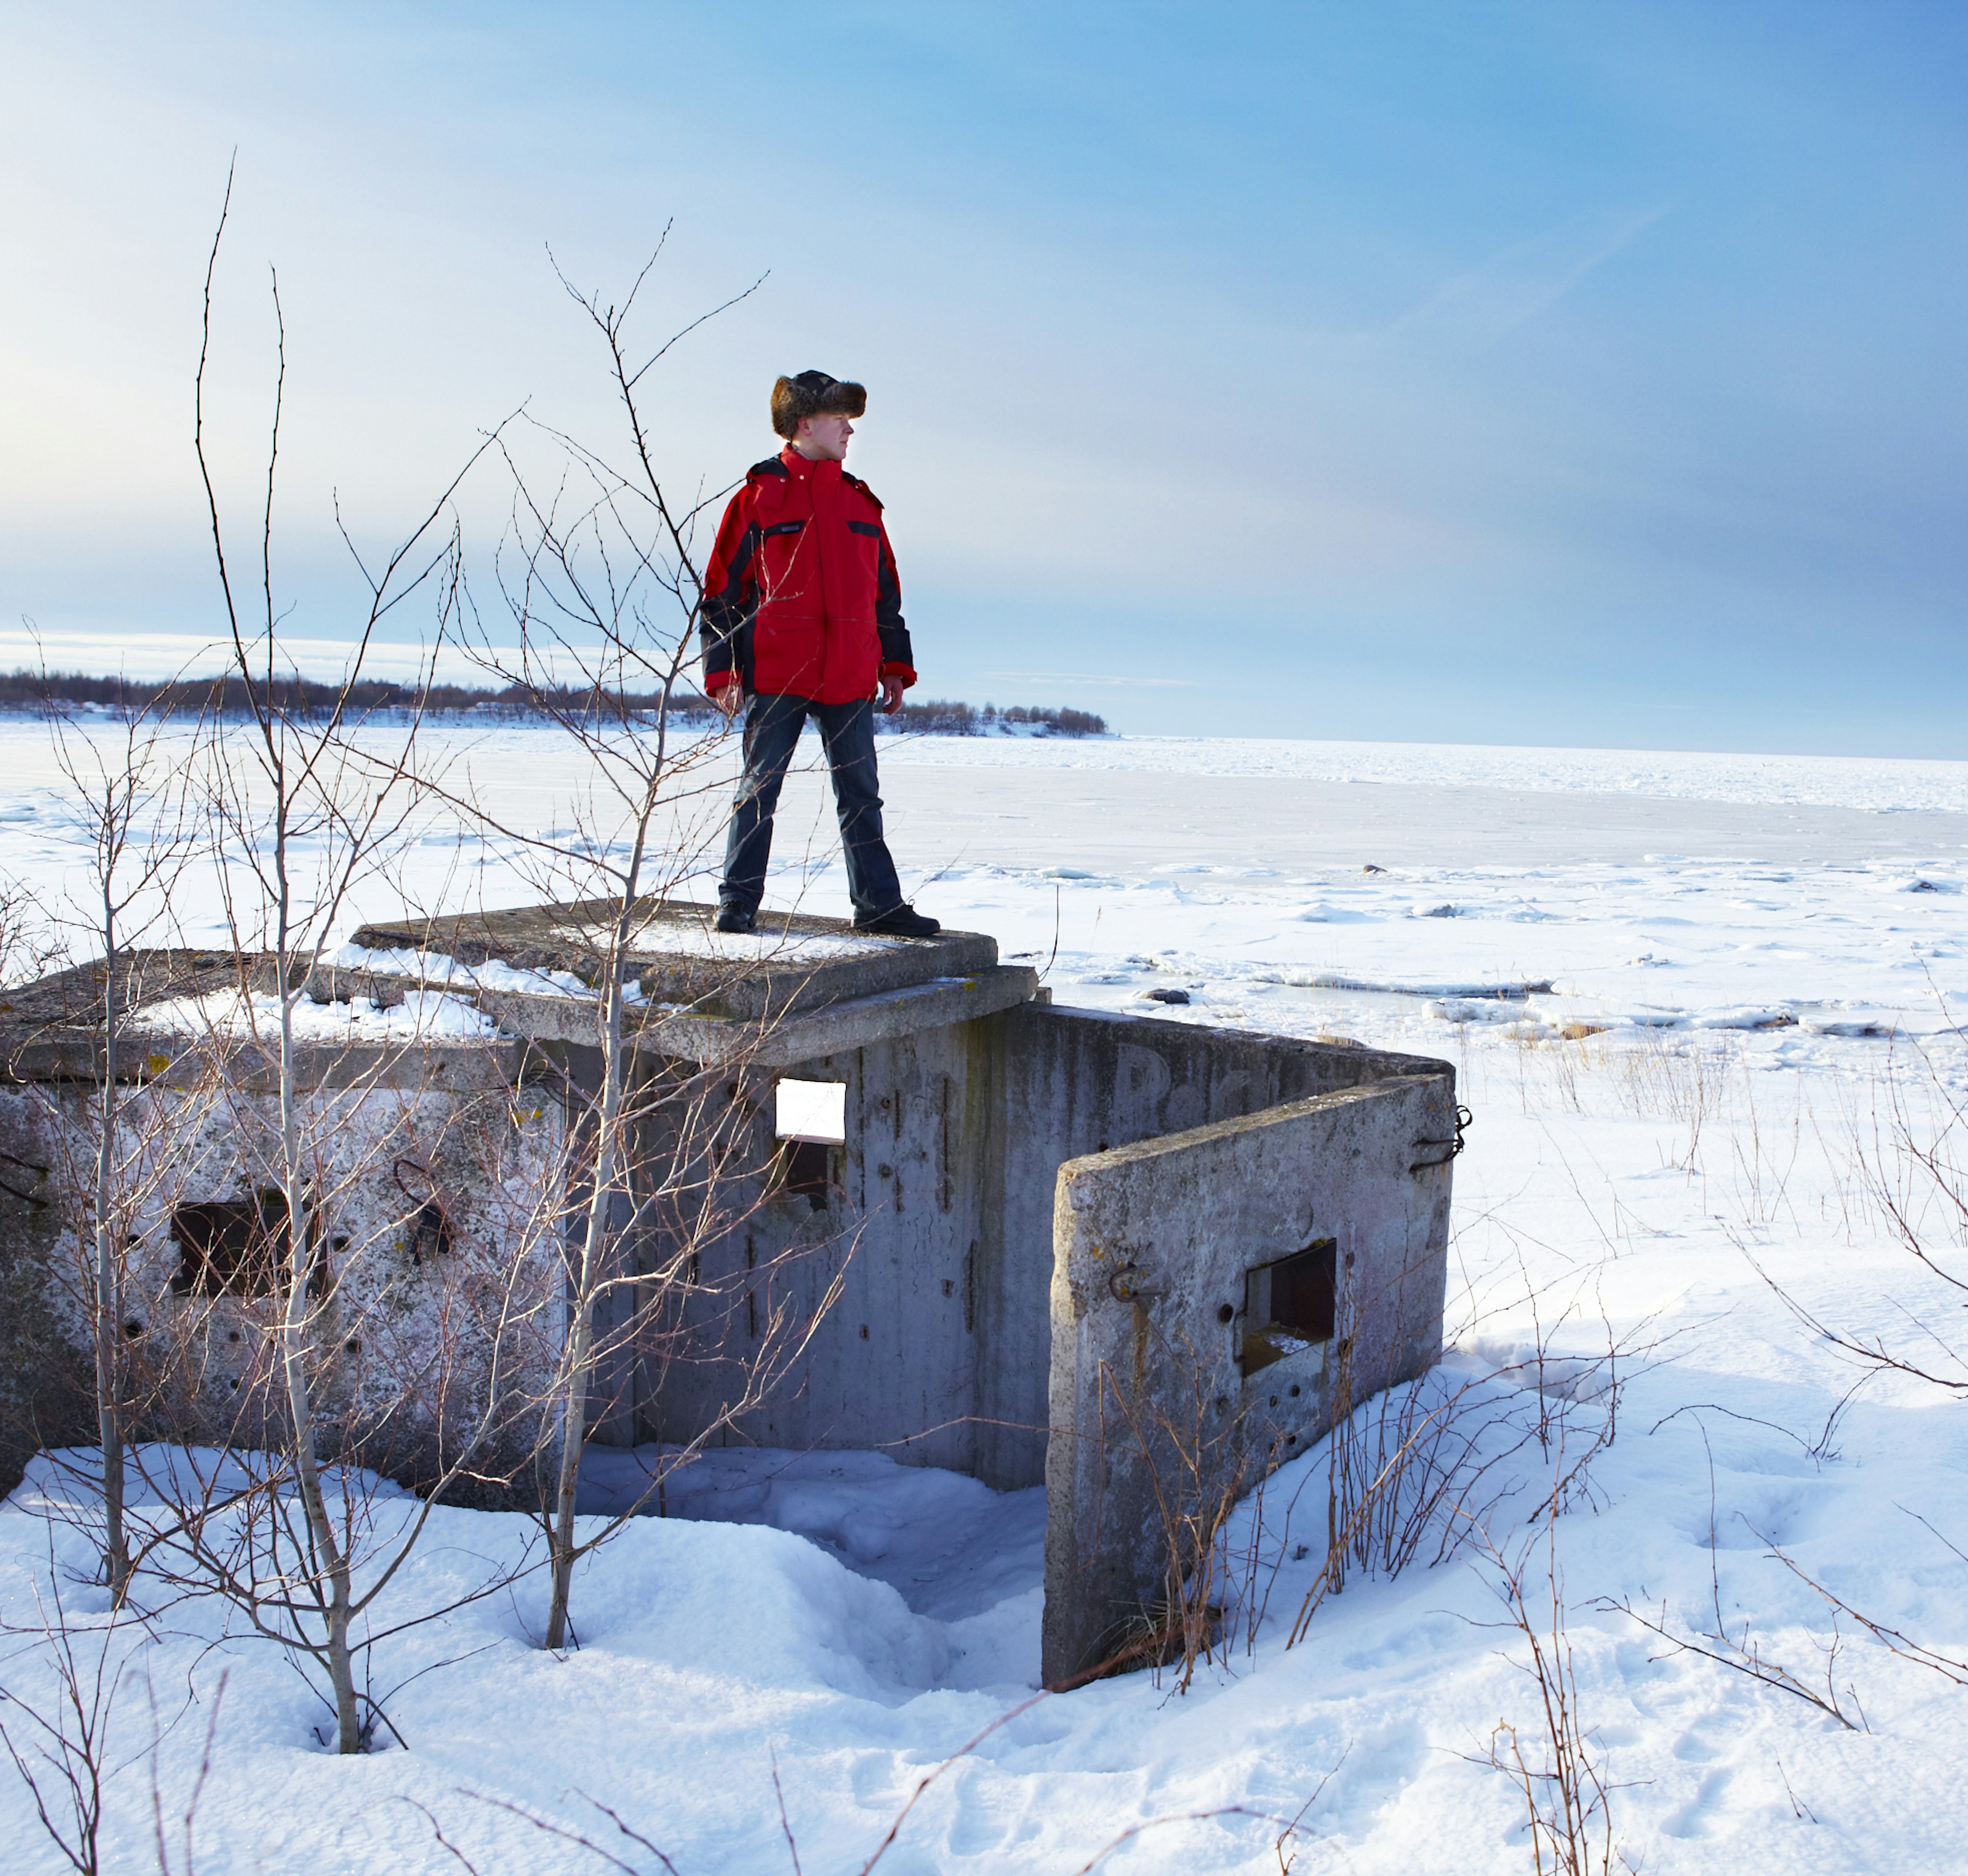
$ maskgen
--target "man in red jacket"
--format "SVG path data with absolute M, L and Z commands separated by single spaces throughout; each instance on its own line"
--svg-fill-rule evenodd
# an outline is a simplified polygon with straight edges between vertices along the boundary
M 727 508 L 705 578 L 701 620 L 706 692 L 730 718 L 745 705 L 744 773 L 733 807 L 717 927 L 739 934 L 754 930 L 770 850 L 772 818 L 784 776 L 808 716 L 817 721 L 832 778 L 856 928 L 884 935 L 927 938 L 940 928 L 905 902 L 882 831 L 872 713 L 878 689 L 884 714 L 894 714 L 916 675 L 880 501 L 842 466 L 855 419 L 865 411 L 865 387 L 811 371 L 777 380 L 771 398 L 772 423 L 786 445 L 778 457 L 754 465 Z

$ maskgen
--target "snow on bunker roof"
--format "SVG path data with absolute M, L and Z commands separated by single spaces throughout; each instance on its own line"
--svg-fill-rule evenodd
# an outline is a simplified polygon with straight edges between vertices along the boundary
M 946 932 L 929 939 L 895 938 L 858 932 L 848 922 L 795 913 L 761 912 L 755 932 L 741 935 L 717 932 L 714 905 L 652 899 L 634 907 L 626 961 L 643 1000 L 743 1021 L 773 1017 L 987 970 L 997 964 L 996 941 L 986 935 Z M 440 954 L 463 964 L 538 974 L 543 990 L 553 978 L 593 985 L 601 979 L 619 907 L 610 901 L 586 901 L 365 925 L 353 935 L 352 945 L 372 954 Z

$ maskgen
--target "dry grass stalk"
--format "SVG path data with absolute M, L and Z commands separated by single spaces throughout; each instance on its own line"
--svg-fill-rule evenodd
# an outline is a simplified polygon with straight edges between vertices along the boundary
M 1174 1341 L 1156 1329 L 1153 1359 L 1166 1379 L 1159 1395 L 1180 1403 L 1174 1411 L 1139 1395 L 1103 1364 L 1100 1375 L 1102 1440 L 1112 1436 L 1135 1449 L 1151 1486 L 1163 1557 L 1161 1593 L 1109 1638 L 1105 1659 L 1073 1677 L 1070 1685 L 1142 1667 L 1176 1670 L 1176 1691 L 1186 1692 L 1199 1664 L 1215 1658 L 1224 1610 L 1218 1596 L 1229 1560 L 1226 1538 L 1232 1515 L 1254 1478 L 1276 1463 L 1275 1456 L 1256 1451 L 1241 1417 L 1216 1411 L 1219 1377 L 1184 1337 Z
M 1750 1526 L 1759 1541 L 1769 1546 L 1767 1555 L 1785 1567 L 1830 1605 L 1836 1613 L 1844 1614 L 1899 1658 L 1935 1673 L 1957 1686 L 1968 1686 L 1968 1664 L 1918 1643 L 1896 1629 L 1866 1616 L 1810 1575 L 1788 1554 Z M 1962 1554 L 1950 1544 L 1947 1547 L 1959 1557 Z
M 1504 1502 L 1524 1491 L 1515 1463 L 1535 1445 L 1544 1479 L 1529 1515 L 1536 1518 L 1561 1511 L 1589 1490 L 1591 1465 L 1616 1439 L 1624 1367 L 1646 1351 L 1613 1343 L 1603 1357 L 1559 1357 L 1549 1352 L 1549 1333 L 1540 1326 L 1529 1357 L 1446 1383 L 1440 1374 L 1387 1391 L 1335 1425 L 1329 1440 L 1326 1562 L 1303 1598 L 1287 1639 L 1288 1648 L 1303 1641 L 1319 1609 L 1354 1573 L 1391 1580 L 1417 1562 L 1435 1567 L 1484 1538 Z
M 196 1876 L 194 1848 L 196 1817 L 211 1769 L 218 1722 L 229 1678 L 229 1670 L 222 1673 L 213 1696 L 199 1766 L 184 1810 L 176 1821 L 183 1861 L 173 1865 L 170 1831 L 167 1828 L 157 1763 L 157 1747 L 163 1735 L 157 1723 L 154 1703 L 151 1762 L 151 1806 L 155 1852 L 159 1876 Z
M 1874 1082 L 1868 1106 L 1846 1115 L 1847 1158 L 1856 1191 L 1860 1220 L 1882 1226 L 1933 1286 L 1935 1307 L 1915 1310 L 1894 1302 L 1905 1327 L 1898 1337 L 1850 1331 L 1805 1302 L 1774 1277 L 1740 1238 L 1733 1239 L 1758 1275 L 1807 1331 L 1869 1372 L 1895 1372 L 1961 1398 L 1968 1397 L 1968 1350 L 1951 1327 L 1952 1311 L 1968 1300 L 1968 1106 L 1937 1052 L 1915 1040 L 1895 1037 L 1883 1074 Z M 1950 1029 L 1942 1048 L 1964 1048 L 1960 1031 Z
M 1547 1511 L 1543 1528 L 1510 1557 L 1485 1544 L 1508 1624 L 1523 1640 L 1529 1657 L 1524 1668 L 1537 1691 L 1539 1750 L 1527 1758 L 1523 1732 L 1510 1721 L 1499 1719 L 1482 1762 L 1511 1777 L 1523 1796 L 1535 1868 L 1540 1876 L 1609 1876 L 1616 1866 L 1632 1868 L 1616 1845 L 1610 1786 L 1581 1712 L 1572 1649 L 1566 1628 L 1562 1577 L 1555 1560 L 1555 1511 Z M 1533 1577 L 1533 1558 L 1542 1547 L 1542 1567 Z
M 1766 1657 L 1746 1618 L 1733 1634 L 1723 1612 L 1720 1591 L 1714 1461 L 1708 1451 L 1711 1509 L 1708 1531 L 1714 1627 L 1697 1641 L 1670 1628 L 1664 1602 L 1657 1616 L 1635 1606 L 1631 1597 L 1602 1599 L 1594 1605 L 1604 1611 L 1620 1612 L 1670 1645 L 1675 1653 L 1693 1653 L 1812 1706 L 1848 1731 L 1868 1730 L 1854 1690 L 1848 1681 L 1842 1700 L 1835 1681 L 1843 1643 L 1835 1628 L 1824 1652 L 1824 1687 L 1821 1693 L 1782 1665 Z

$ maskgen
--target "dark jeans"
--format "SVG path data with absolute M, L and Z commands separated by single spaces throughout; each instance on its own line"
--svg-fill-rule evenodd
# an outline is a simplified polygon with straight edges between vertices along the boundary
M 730 818 L 720 904 L 756 909 L 762 896 L 775 812 L 783 779 L 809 714 L 817 721 L 830 769 L 843 846 L 850 896 L 856 915 L 873 916 L 890 911 L 902 902 L 896 869 L 883 837 L 871 700 L 830 705 L 789 695 L 754 695 L 748 702 L 744 732 L 745 766 Z

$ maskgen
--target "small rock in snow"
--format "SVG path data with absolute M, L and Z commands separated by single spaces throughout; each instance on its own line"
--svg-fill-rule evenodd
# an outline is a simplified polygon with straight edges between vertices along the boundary
M 1188 990 L 1173 987 L 1161 987 L 1151 990 L 1147 994 L 1151 1000 L 1166 1004 L 1176 1005 L 1187 1005 L 1192 1001 Z

